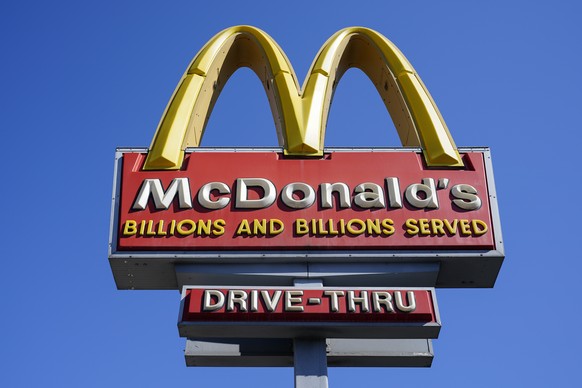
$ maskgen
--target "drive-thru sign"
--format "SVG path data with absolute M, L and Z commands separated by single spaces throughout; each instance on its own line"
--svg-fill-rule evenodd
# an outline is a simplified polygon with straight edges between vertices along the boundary
M 269 338 L 318 337 L 357 338 L 437 338 L 440 327 L 434 289 L 338 288 L 272 288 L 232 288 L 184 287 L 179 324 L 180 335 L 184 337 Z
M 363 28 L 347 28 L 333 35 L 320 50 L 301 89 L 286 55 L 266 33 L 253 27 L 241 26 L 226 29 L 209 41 L 188 67 L 166 109 L 150 148 L 119 148 L 116 154 L 109 260 L 119 289 L 182 289 L 179 329 L 191 344 L 203 344 L 207 352 L 186 351 L 186 358 L 191 365 L 218 365 L 216 360 L 233 365 L 282 365 L 292 352 L 297 363 L 297 355 L 316 342 L 333 353 L 348 348 L 364 355 L 373 346 L 353 339 L 375 338 L 384 341 L 408 338 L 412 342 L 381 342 L 405 349 L 399 354 L 431 354 L 430 338 L 437 338 L 440 325 L 434 287 L 493 287 L 504 256 L 490 152 L 487 148 L 457 148 L 434 101 L 410 63 L 393 44 L 377 32 Z M 200 141 L 213 104 L 231 74 L 242 66 L 250 67 L 262 82 L 272 107 L 280 148 L 199 148 Z M 327 117 L 335 87 L 347 68 L 358 67 L 373 81 L 394 122 L 404 148 L 330 149 L 323 146 Z M 377 357 L 334 357 L 336 365 L 427 365 L 426 358 L 408 363 L 411 357 L 394 358 L 383 353 Z M 258 356 L 211 358 L 223 349 L 248 343 Z M 264 338 L 279 338 L 280 345 L 265 345 Z M 296 342 L 290 354 L 285 338 Z M 305 342 L 304 337 L 319 339 Z

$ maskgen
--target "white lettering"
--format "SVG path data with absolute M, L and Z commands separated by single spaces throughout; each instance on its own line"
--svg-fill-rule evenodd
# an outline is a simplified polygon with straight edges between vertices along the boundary
M 239 311 L 247 312 L 247 301 L 248 295 L 246 291 L 242 290 L 229 290 L 227 304 L 227 311 L 234 311 L 235 309 L 234 305 L 238 303 Z
M 377 291 L 372 293 L 372 300 L 373 308 L 374 312 L 382 312 L 382 304 L 387 312 L 395 312 L 392 303 L 392 298 L 390 293 L 382 291 Z
M 270 296 L 268 291 L 262 289 L 261 294 L 262 298 L 265 303 L 265 304 L 267 311 L 272 312 L 275 310 L 280 300 L 282 293 L 282 291 L 278 290 L 274 291 L 272 298 Z
M 260 209 L 269 207 L 276 201 L 276 189 L 272 182 L 266 179 L 260 178 L 238 178 L 236 184 L 237 188 L 236 193 L 236 200 L 235 207 L 241 209 Z M 258 187 L 262 189 L 263 193 L 262 197 L 258 199 L 248 199 L 248 187 Z
M 281 193 L 281 199 L 283 203 L 291 208 L 296 209 L 303 209 L 312 206 L 315 201 L 316 196 L 313 188 L 307 184 L 300 182 L 294 182 L 296 183 L 291 183 L 285 186 Z M 296 192 L 302 192 L 302 199 L 295 199 L 293 195 Z
M 358 297 L 355 296 L 355 291 L 348 291 L 347 298 L 348 304 L 348 308 L 350 312 L 356 312 L 356 304 L 360 304 L 360 312 L 368 312 L 369 310 L 368 296 L 367 291 L 360 291 L 360 296 Z
M 451 195 L 456 198 L 452 201 L 455 205 L 464 210 L 477 210 L 481 208 L 482 203 L 480 198 L 475 194 L 478 194 L 477 190 L 472 186 L 467 184 L 459 184 L 451 187 Z
M 412 312 L 416 310 L 416 305 L 415 296 L 413 291 L 408 291 L 407 294 L 408 302 L 408 306 L 405 306 L 403 302 L 402 295 L 400 291 L 396 291 L 395 293 L 394 291 L 395 302 L 397 309 L 403 312 Z
M 374 208 L 383 208 L 386 206 L 382 187 L 374 183 L 367 182 L 360 184 L 354 189 L 355 193 L 359 193 L 354 197 L 354 203 L 358 206 L 365 209 Z
M 191 195 L 188 178 L 174 178 L 167 190 L 164 192 L 160 179 L 145 179 L 137 196 L 132 207 L 133 210 L 145 210 L 147 206 L 148 200 L 151 194 L 154 201 L 155 208 L 159 210 L 167 210 L 173 201 L 176 195 L 178 195 L 179 203 L 179 207 L 182 209 L 192 209 L 192 204 Z
M 399 182 L 398 178 L 392 177 L 385 179 L 387 187 L 387 193 L 389 201 L 389 208 L 402 208 L 402 198 L 400 193 L 400 189 Z
M 324 296 L 329 296 L 330 298 L 330 303 L 331 311 L 334 312 L 338 312 L 339 310 L 339 305 L 338 296 L 343 296 L 345 295 L 344 291 L 329 291 L 329 290 L 324 292 Z
M 198 193 L 198 201 L 203 208 L 214 210 L 221 209 L 227 206 L 230 202 L 230 198 L 226 197 L 219 198 L 216 200 L 212 200 L 210 196 L 212 191 L 216 191 L 220 194 L 230 194 L 231 192 L 229 187 L 225 183 L 219 182 L 211 182 L 202 186 Z
M 225 297 L 221 291 L 217 290 L 205 290 L 204 294 L 203 305 L 203 311 L 213 311 L 221 309 L 224 305 Z M 214 303 L 214 298 L 216 300 Z
M 432 209 L 438 209 L 438 201 L 434 179 L 430 178 L 426 178 L 422 180 L 422 184 L 412 184 L 408 186 L 405 192 L 405 197 L 410 204 L 415 207 L 421 209 L 425 208 Z M 420 196 L 419 193 L 423 193 L 423 197 Z
M 196 198 L 202 209 L 215 210 L 226 208 L 234 199 L 235 209 L 264 209 L 274 205 L 279 194 L 282 203 L 293 209 L 305 209 L 314 205 L 318 195 L 322 210 L 336 208 L 341 209 L 349 208 L 354 205 L 362 209 L 374 209 L 378 208 L 399 209 L 403 207 L 403 197 L 413 207 L 419 209 L 439 209 L 438 189 L 446 189 L 449 178 L 439 178 L 437 188 L 434 178 L 423 178 L 420 183 L 410 184 L 402 194 L 398 177 L 386 177 L 383 186 L 370 182 L 361 183 L 355 187 L 352 195 L 348 184 L 340 182 L 319 184 L 317 193 L 310 184 L 299 182 L 288 183 L 278 194 L 276 187 L 270 180 L 263 178 L 236 178 L 236 190 L 223 182 L 208 182 L 199 187 Z M 155 210 L 168 210 L 176 198 L 179 209 L 193 209 L 189 178 L 173 178 L 165 190 L 160 179 L 144 179 L 132 205 L 131 210 L 146 210 L 151 197 Z M 471 211 L 481 209 L 482 202 L 475 187 L 468 184 L 456 184 L 450 190 L 453 205 L 463 210 Z
M 303 291 L 299 290 L 294 290 L 290 291 L 285 291 L 285 311 L 296 312 L 304 312 L 304 307 L 300 305 L 295 304 L 301 304 L 302 300 L 301 296 L 303 295 Z
M 333 197 L 332 193 L 337 191 L 339 200 L 338 204 L 340 208 L 348 208 L 351 206 L 350 201 L 350 196 L 349 189 L 348 185 L 344 183 L 339 182 L 337 183 L 324 183 L 320 184 L 320 190 L 321 204 L 322 208 L 333 208 Z

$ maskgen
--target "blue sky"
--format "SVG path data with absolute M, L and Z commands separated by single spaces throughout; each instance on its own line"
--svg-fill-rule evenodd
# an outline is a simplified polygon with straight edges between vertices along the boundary
M 578 247 L 581 229 L 579 156 L 582 73 L 580 6 L 576 1 L 499 1 L 477 2 L 452 1 L 366 2 L 240 2 L 150 1 L 52 2 L 26 1 L 2 3 L 0 14 L 0 105 L 4 175 L 0 193 L 3 209 L 0 234 L 2 246 L 0 385 L 7 387 L 129 386 L 134 387 L 192 386 L 197 387 L 293 387 L 292 369 L 186 369 L 183 357 L 184 340 L 178 337 L 176 322 L 179 299 L 178 291 L 116 291 L 107 259 L 107 249 L 114 152 L 117 146 L 148 146 L 169 97 L 192 56 L 217 32 L 232 25 L 252 24 L 266 31 L 284 48 L 301 82 L 316 52 L 328 37 L 345 26 L 361 25 L 380 31 L 401 49 L 422 77 L 443 115 L 458 146 L 491 146 L 507 257 L 494 289 L 450 289 L 437 291 L 443 326 L 439 339 L 434 342 L 435 358 L 431 369 L 330 369 L 330 387 L 428 385 L 439 387 L 544 386 L 576 386 L 580 357 L 580 279 L 582 255 Z M 251 71 L 241 69 L 227 84 L 210 119 L 203 145 L 276 145 L 275 129 L 264 92 Z M 326 146 L 397 145 L 394 128 L 372 85 L 356 69 L 348 72 L 338 87 L 328 123 Z

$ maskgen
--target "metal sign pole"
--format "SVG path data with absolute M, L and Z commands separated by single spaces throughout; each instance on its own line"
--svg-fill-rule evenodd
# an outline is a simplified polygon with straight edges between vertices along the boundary
M 293 347 L 294 353 L 294 368 L 295 388 L 328 388 L 327 363 L 327 347 L 325 338 L 316 339 L 294 339 L 294 343 Z
M 293 343 L 295 388 L 328 388 L 327 361 L 327 344 L 325 338 L 295 338 Z M 322 280 L 315 279 L 294 279 L 294 285 L 304 288 L 320 288 L 324 286 Z

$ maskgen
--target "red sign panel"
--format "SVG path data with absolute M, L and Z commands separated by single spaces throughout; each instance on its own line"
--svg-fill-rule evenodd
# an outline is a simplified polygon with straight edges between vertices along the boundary
M 421 154 L 413 152 L 333 152 L 320 159 L 296 159 L 284 157 L 280 152 L 194 152 L 187 154 L 181 171 L 142 171 L 145 153 L 123 153 L 117 233 L 117 250 L 125 251 L 287 250 L 374 249 L 419 250 L 460 249 L 465 250 L 496 249 L 483 152 L 469 152 L 462 154 L 465 167 L 460 169 L 438 169 L 425 167 Z
M 431 290 L 347 289 L 259 289 L 189 288 L 185 291 L 183 308 L 182 322 L 291 322 L 380 322 L 437 323 Z

